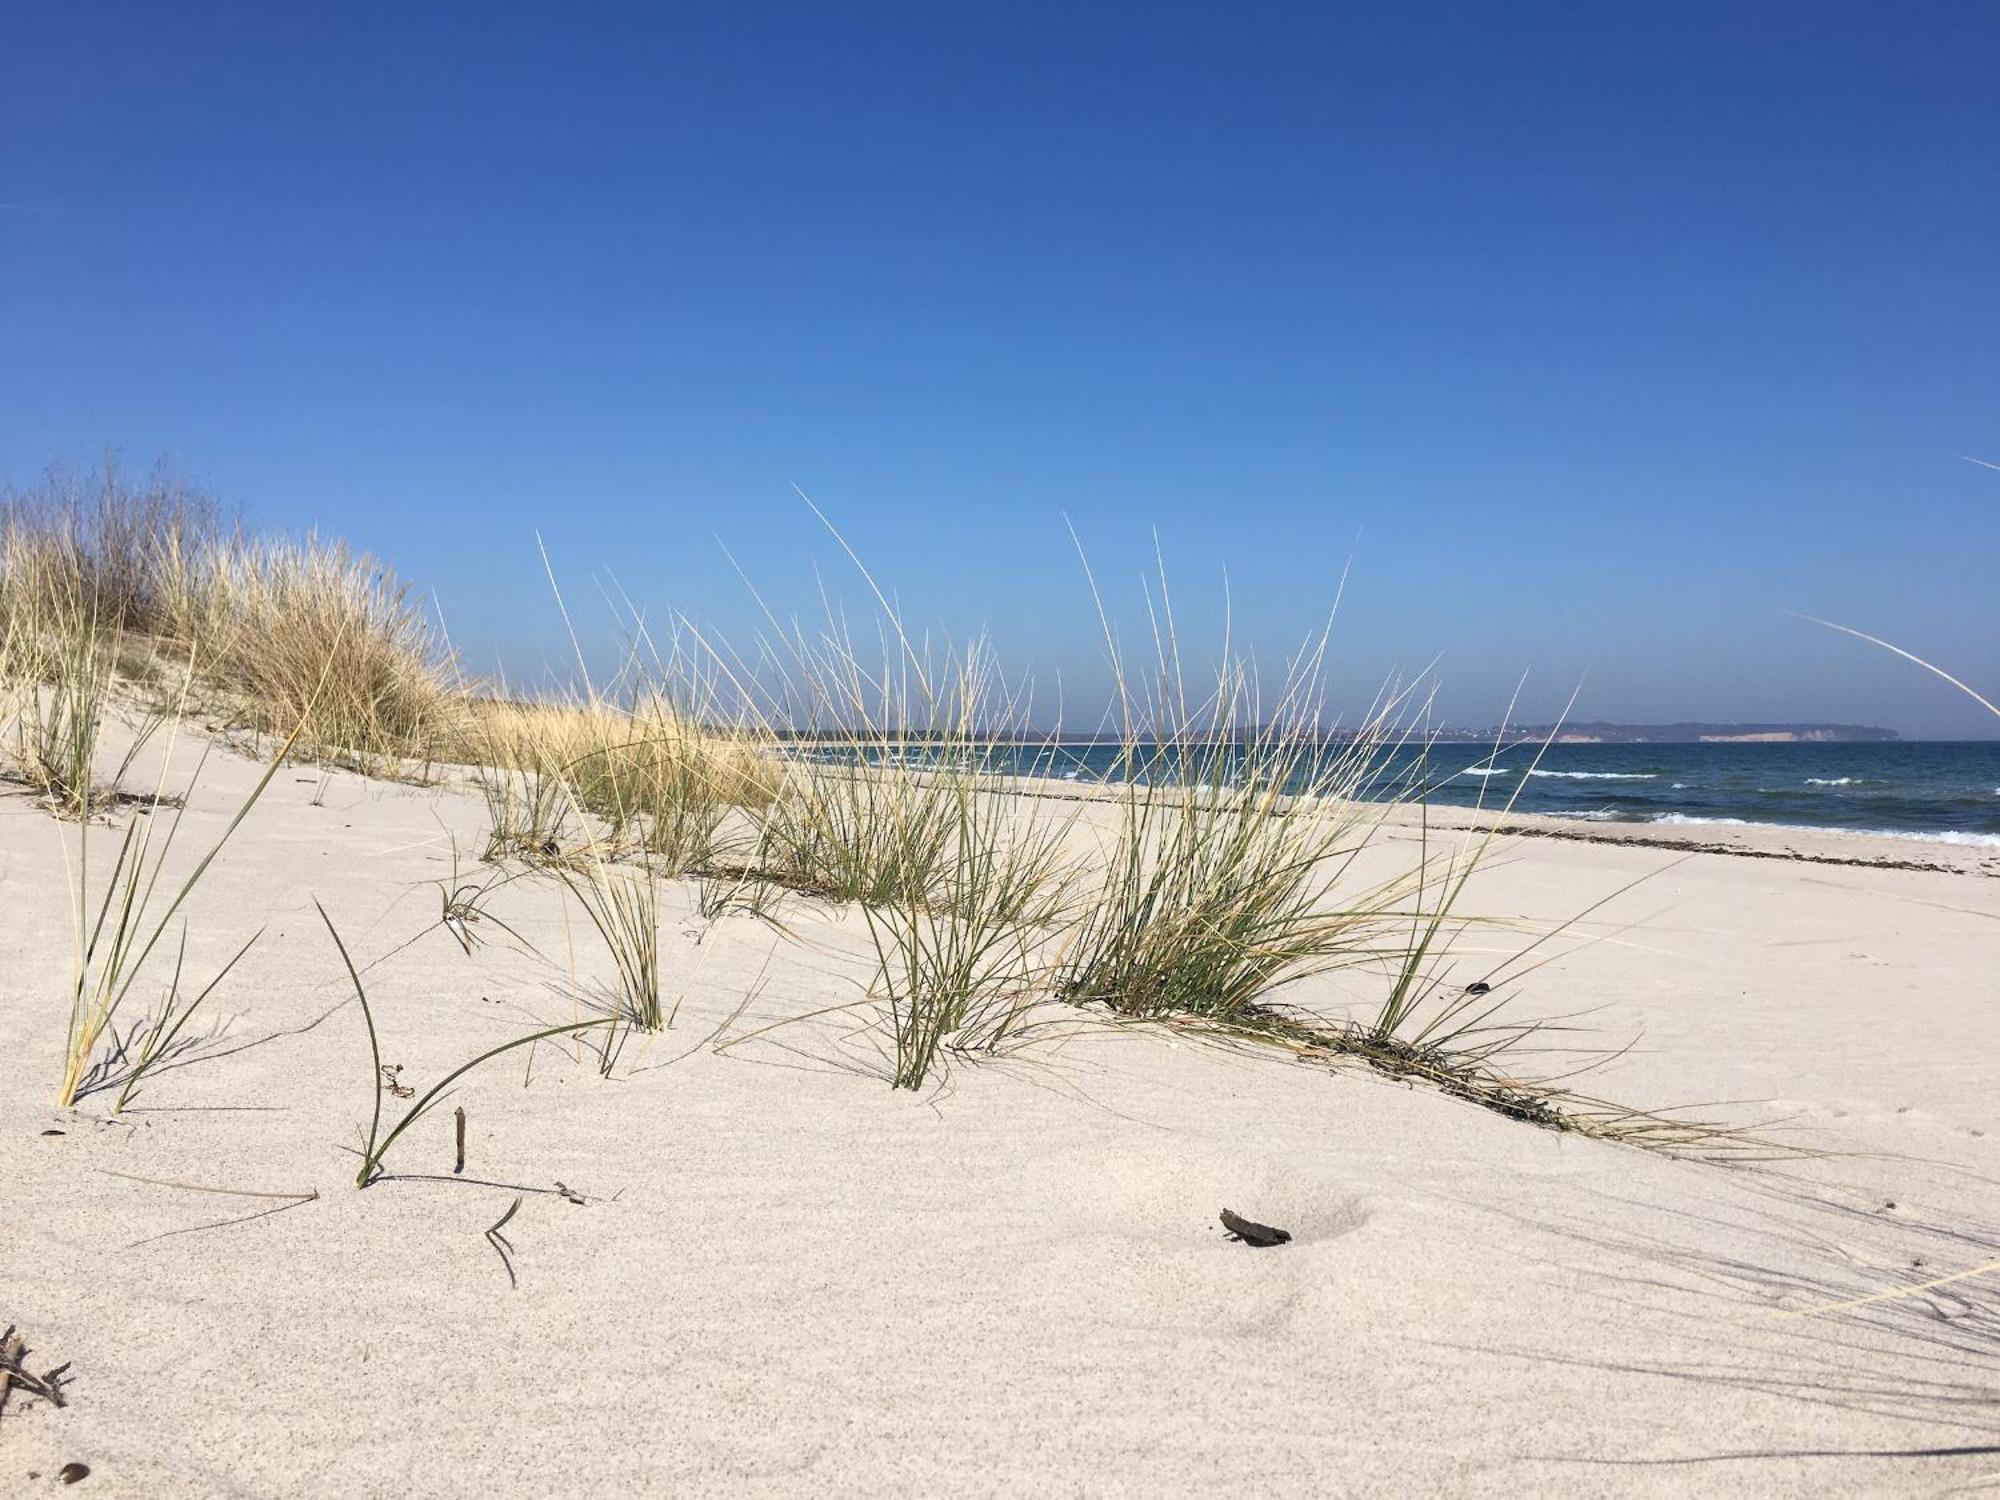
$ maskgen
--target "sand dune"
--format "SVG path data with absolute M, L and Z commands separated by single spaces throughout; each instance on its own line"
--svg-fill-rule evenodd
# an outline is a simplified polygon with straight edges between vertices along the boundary
M 1468 947 L 1503 949 L 1650 874 L 1559 941 L 1514 1002 L 1530 1014 L 1579 1017 L 1564 1046 L 1627 1049 L 1578 1084 L 1637 1107 L 1698 1105 L 1824 1155 L 1757 1165 L 1678 1160 L 1535 1128 L 1420 1087 L 1158 1027 L 1108 1027 L 1051 1006 L 1017 1051 L 955 1066 L 939 1089 L 895 1093 L 863 997 L 874 959 L 859 919 L 801 898 L 786 905 L 787 937 L 744 913 L 705 923 L 676 884 L 663 936 L 680 1014 L 670 1032 L 629 1048 L 612 1080 L 565 1043 L 511 1053 L 463 1079 L 467 1164 L 456 1176 L 449 1108 L 397 1142 L 384 1181 L 356 1190 L 354 1144 L 372 1105 L 366 1036 L 316 898 L 367 970 L 385 1058 L 420 1088 L 490 1044 L 575 1014 L 561 990 L 603 977 L 605 957 L 554 881 L 523 878 L 491 899 L 540 959 L 494 930 L 470 957 L 434 922 L 455 846 L 468 869 L 484 831 L 475 795 L 360 780 L 286 771 L 195 895 L 189 968 L 207 972 L 261 925 L 267 933 L 215 997 L 199 1046 L 156 1075 L 120 1118 L 101 1095 L 55 1110 L 71 938 L 60 826 L 18 797 L 0 801 L 0 1321 L 18 1323 L 39 1366 L 72 1362 L 66 1409 L 17 1396 L 0 1419 L 0 1490 L 36 1494 L 70 1461 L 102 1496 L 776 1494 L 1926 1494 L 2000 1475 L 2000 1276 L 1811 1316 L 1802 1315 L 2000 1260 L 2000 886 L 1972 859 L 1954 871 L 1822 864 L 1548 838 L 1512 842 L 1472 881 L 1466 907 L 1511 923 Z M 181 837 L 194 850 L 226 823 L 257 768 L 222 756 L 203 772 Z M 1257 1250 L 1224 1238 L 1223 1206 L 1290 1230 L 1290 1245 Z M 1293 998 L 1328 1012 L 1371 999 L 1354 974 Z M 1407 828 L 1369 855 L 1383 869 L 1412 855 Z M 502 1252 L 485 1232 L 519 1199 Z

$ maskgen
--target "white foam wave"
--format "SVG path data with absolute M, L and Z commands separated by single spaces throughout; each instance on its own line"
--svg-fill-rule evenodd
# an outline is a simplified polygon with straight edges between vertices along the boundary
M 1489 764 L 1465 768 L 1459 775 L 1494 776 L 1511 774 L 1510 769 L 1503 767 L 1496 767 Z
M 1656 773 L 1606 773 L 1579 771 L 1560 771 L 1533 769 L 1528 774 L 1535 777 L 1581 780 L 1619 781 L 1657 779 Z
M 1863 784 L 1868 778 L 1850 777 L 1827 778 L 1813 777 L 1805 778 L 1805 784 L 1816 786 L 1845 786 Z
M 1958 830 L 1928 831 L 1830 827 L 1824 826 L 1782 824 L 1727 817 L 1713 817 L 1668 813 L 1649 820 L 1655 824 L 1690 826 L 1713 826 L 1765 827 L 1794 833 L 1852 835 L 1930 843 L 1959 847 L 2000 848 L 2000 833 L 1981 833 Z
M 1600 809 L 1596 810 L 1569 810 L 1548 812 L 1540 815 L 1554 818 L 1598 822 L 1613 821 L 1620 818 L 1620 813 L 1611 809 Z

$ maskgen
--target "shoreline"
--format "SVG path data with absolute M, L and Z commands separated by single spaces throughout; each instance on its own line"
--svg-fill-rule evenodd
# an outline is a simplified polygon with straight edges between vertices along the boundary
M 1761 823 L 1670 824 L 1620 820 L 1588 821 L 1490 808 L 1476 809 L 1444 804 L 1402 804 L 1386 805 L 1383 826 L 1410 830 L 1423 824 L 1447 831 L 1491 832 L 1498 835 L 1816 864 L 1906 870 L 2000 880 L 2000 846 L 1964 845 L 1930 841 L 1920 835 Z M 1118 784 L 1077 782 L 1024 775 L 1007 777 L 1024 795 L 1047 799 L 1094 802 L 1114 800 Z
M 1763 823 L 1670 824 L 1616 820 L 1584 822 L 1536 814 L 1497 813 L 1495 831 L 1512 836 L 1821 864 L 1907 870 L 2000 879 L 2000 846 L 1957 845 L 1883 831 L 1848 830 Z M 1462 809 L 1443 810 L 1461 815 L 1462 821 L 1442 821 L 1433 809 L 1433 821 L 1452 827 L 1475 828 L 1484 826 Z M 1912 857 L 1912 845 L 1925 849 L 1926 858 Z

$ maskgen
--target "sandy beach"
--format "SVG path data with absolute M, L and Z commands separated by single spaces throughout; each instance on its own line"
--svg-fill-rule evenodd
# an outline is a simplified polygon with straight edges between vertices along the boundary
M 674 5 L 441 4 L 0 8 L 0 1141 L 0 1500 L 948 1500 L 2000 1496 L 2000 258 L 2000 4 Z
M 180 1055 L 114 1117 L 102 1095 L 54 1109 L 72 940 L 61 826 L 21 796 L 0 798 L 0 1310 L 29 1343 L 28 1368 L 70 1364 L 66 1407 L 15 1394 L 0 1422 L 0 1490 L 40 1494 L 64 1464 L 88 1464 L 83 1492 L 113 1496 L 744 1494 L 1933 1494 L 2000 1476 L 1996 1279 L 1971 1273 L 2000 1260 L 1999 889 L 1989 851 L 1911 851 L 1896 841 L 1703 834 L 1854 863 L 1666 849 L 1607 832 L 1503 840 L 1464 893 L 1465 913 L 1504 920 L 1464 945 L 1464 972 L 1589 910 L 1547 947 L 1511 1005 L 1576 1029 L 1548 1033 L 1547 1074 L 1598 1061 L 1571 1085 L 1618 1103 L 1760 1126 L 1776 1160 L 1687 1160 L 1534 1127 L 1419 1085 L 1172 1026 L 1118 1025 L 1052 1004 L 1003 1056 L 955 1060 L 939 1087 L 894 1092 L 866 994 L 874 952 L 855 912 L 790 897 L 779 930 L 749 913 L 702 918 L 688 883 L 668 884 L 661 936 L 675 1024 L 630 1046 L 609 1080 L 568 1040 L 509 1053 L 462 1078 L 464 1171 L 446 1107 L 399 1139 L 378 1182 L 357 1190 L 355 1147 L 374 1102 L 363 1019 L 314 902 L 325 905 L 364 973 L 386 1062 L 420 1090 L 490 1045 L 579 1014 L 568 992 L 602 977 L 605 959 L 556 880 L 529 875 L 498 888 L 472 954 L 437 924 L 441 882 L 477 877 L 485 814 L 476 794 L 285 768 L 190 903 L 189 969 L 208 972 L 263 927 Z M 259 771 L 219 752 L 192 793 L 182 841 L 205 848 Z M 1329 1015 L 1374 998 L 1352 973 L 1286 998 Z M 1222 1208 L 1290 1230 L 1290 1244 L 1258 1249 L 1224 1237 Z M 1419 847 L 1406 815 L 1365 856 L 1386 871 Z

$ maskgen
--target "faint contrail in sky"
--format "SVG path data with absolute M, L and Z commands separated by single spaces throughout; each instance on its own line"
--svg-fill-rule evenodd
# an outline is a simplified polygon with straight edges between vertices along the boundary
M 2000 716 L 2000 707 L 1967 684 L 1931 662 L 1884 639 L 1836 622 L 1793 612 L 1797 617 L 1876 645 L 1929 671 L 1969 696 L 1996 716 Z
M 1991 469 L 2000 470 L 2000 464 L 1994 463 L 1968 455 L 1961 454 L 1960 457 L 1966 461 Z

